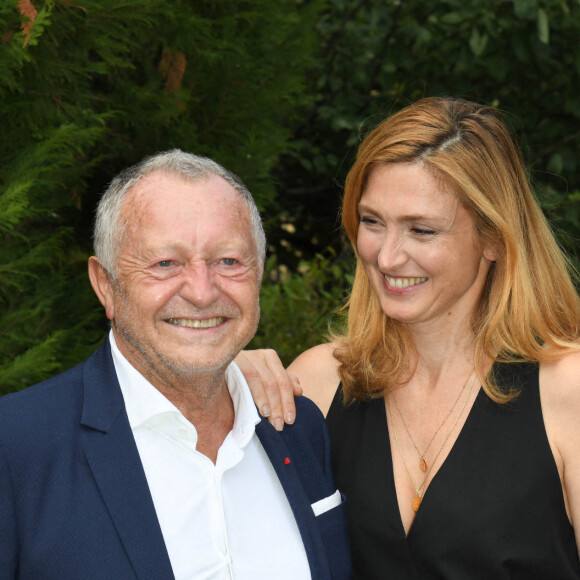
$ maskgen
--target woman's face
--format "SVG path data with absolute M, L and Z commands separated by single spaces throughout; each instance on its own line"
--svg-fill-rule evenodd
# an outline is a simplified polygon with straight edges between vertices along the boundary
M 463 322 L 469 324 L 473 310 L 481 294 L 490 264 L 484 253 L 493 259 L 490 249 L 484 248 L 478 237 L 472 217 L 460 202 L 450 186 L 420 163 L 397 163 L 378 166 L 372 169 L 358 207 L 360 220 L 357 242 L 358 252 L 380 301 L 383 312 L 389 317 L 411 325 L 427 325 L 435 329 Z

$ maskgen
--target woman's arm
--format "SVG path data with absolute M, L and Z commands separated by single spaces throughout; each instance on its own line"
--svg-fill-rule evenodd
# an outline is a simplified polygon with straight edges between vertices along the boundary
M 304 394 L 313 400 L 325 416 L 340 380 L 338 374 L 338 363 L 333 355 L 334 345 L 330 343 L 316 346 L 304 352 L 285 370 L 276 352 L 270 349 L 242 351 L 235 360 L 247 380 L 255 402 L 262 415 L 267 417 L 277 430 L 282 430 L 284 423 L 293 424 L 295 416 L 294 396 Z
M 297 378 L 285 370 L 281 361 L 276 352 L 272 349 L 242 350 L 235 360 L 247 381 L 255 403 L 262 415 L 268 418 L 271 424 L 279 431 L 283 430 L 284 423 L 291 424 L 295 421 L 295 411 L 294 397 L 302 394 L 302 388 Z
M 551 362 L 542 362 L 540 366 L 540 387 L 543 415 L 548 437 L 560 476 L 568 516 L 575 530 L 577 546 L 580 555 L 580 389 L 580 353 L 573 353 Z

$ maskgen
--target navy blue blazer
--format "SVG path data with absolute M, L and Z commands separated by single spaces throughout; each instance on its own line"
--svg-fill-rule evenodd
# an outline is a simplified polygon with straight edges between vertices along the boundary
M 146 580 L 165 580 L 174 578 L 164 541 L 127 415 L 107 340 L 89 359 L 72 369 L 42 383 L 0 399 L 0 580 Z M 256 426 L 256 432 L 278 475 L 296 519 L 305 548 L 313 579 L 350 578 L 350 561 L 344 503 L 316 517 L 310 504 L 335 493 L 330 464 L 329 441 L 324 420 L 313 402 L 297 397 L 297 422 L 279 433 L 265 420 Z

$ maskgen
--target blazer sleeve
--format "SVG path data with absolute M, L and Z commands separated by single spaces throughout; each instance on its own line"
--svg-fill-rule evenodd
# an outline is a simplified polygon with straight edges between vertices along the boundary
M 13 580 L 16 576 L 17 545 L 16 538 L 16 525 L 14 509 L 14 498 L 13 485 L 10 476 L 9 466 L 6 460 L 4 450 L 0 441 L 0 580 Z

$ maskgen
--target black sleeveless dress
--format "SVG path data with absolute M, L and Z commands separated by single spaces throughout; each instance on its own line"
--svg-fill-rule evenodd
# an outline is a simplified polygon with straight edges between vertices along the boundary
M 500 384 L 513 384 L 522 391 L 516 400 L 506 405 L 495 405 L 481 389 L 458 439 L 429 486 L 407 537 L 404 531 L 397 503 L 384 401 L 379 399 L 346 407 L 342 405 L 342 386 L 338 389 L 327 417 L 331 438 L 336 484 L 346 496 L 353 558 L 353 579 L 428 580 L 557 580 L 580 579 L 580 566 L 573 528 L 567 518 L 559 476 L 544 427 L 540 402 L 537 364 L 505 364 L 495 366 L 496 378 Z

